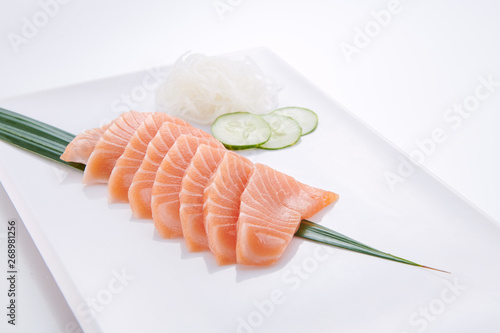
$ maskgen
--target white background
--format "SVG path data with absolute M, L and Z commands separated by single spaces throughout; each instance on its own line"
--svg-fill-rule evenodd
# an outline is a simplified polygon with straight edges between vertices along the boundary
M 404 152 L 424 156 L 423 165 L 457 192 L 494 219 L 500 221 L 499 195 L 500 177 L 496 171 L 500 169 L 500 135 L 496 128 L 500 123 L 500 36 L 499 3 L 492 1 L 441 1 L 417 0 L 348 2 L 339 0 L 281 1 L 210 0 L 166 1 L 88 1 L 76 0 L 56 2 L 52 0 L 14 2 L 2 0 L 0 7 L 0 99 L 134 71 L 144 71 L 152 67 L 171 63 L 187 51 L 217 54 L 261 46 L 268 47 L 319 87 Z M 34 261 L 32 273 L 23 275 L 23 293 L 33 301 L 22 304 L 20 320 L 36 322 L 37 331 L 74 331 L 71 324 L 74 320 L 56 286 L 46 278 L 48 272 L 26 234 L 18 240 L 27 262 Z M 454 105 L 472 101 L 481 84 L 480 77 L 498 82 L 472 112 L 465 115 L 460 123 L 443 119 Z M 14 216 L 15 212 L 2 194 L 2 216 Z M 446 138 L 432 145 L 429 140 L 436 129 L 444 131 Z M 357 52 L 347 56 L 342 50 L 350 47 Z M 427 142 L 428 155 L 424 155 L 422 142 Z M 385 21 L 383 25 L 377 23 L 376 16 Z

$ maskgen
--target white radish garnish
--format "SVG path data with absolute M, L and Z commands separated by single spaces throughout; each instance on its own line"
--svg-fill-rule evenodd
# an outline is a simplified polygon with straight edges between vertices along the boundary
M 164 84 L 159 87 L 156 96 L 156 102 L 157 110 L 176 116 L 189 121 L 193 121 L 202 124 L 210 124 L 219 116 L 226 113 L 241 111 L 259 114 L 271 112 L 278 104 L 278 85 L 264 75 L 260 68 L 248 58 L 237 60 L 219 56 L 207 56 L 199 54 L 188 54 L 178 59 L 172 68 Z

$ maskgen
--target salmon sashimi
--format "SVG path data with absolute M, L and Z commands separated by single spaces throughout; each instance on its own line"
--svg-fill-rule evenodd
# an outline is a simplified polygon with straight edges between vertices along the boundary
M 219 141 L 212 137 L 201 138 L 190 135 L 180 135 L 165 156 L 158 169 L 152 189 L 151 206 L 154 224 L 160 235 L 164 238 L 173 238 L 183 236 L 182 227 L 179 214 L 179 194 L 181 190 L 182 179 L 187 168 L 196 152 L 199 145 L 204 144 L 217 148 L 223 148 L 223 146 Z
M 87 184 L 108 182 L 109 202 L 129 202 L 134 216 L 138 218 L 152 218 L 156 229 L 162 238 L 172 238 L 184 236 L 188 249 L 193 252 L 211 249 L 219 265 L 237 264 L 265 266 L 273 264 L 279 260 L 299 227 L 302 220 L 310 218 L 323 208 L 338 200 L 338 194 L 301 183 L 292 177 L 259 163 L 254 164 L 246 158 L 225 148 L 223 144 L 209 134 L 178 118 L 161 113 L 143 113 L 132 111 L 123 114 L 111 123 L 79 134 L 70 142 L 61 156 L 61 160 L 86 164 L 83 181 Z
M 148 145 L 145 156 L 139 168 L 135 174 L 128 192 L 128 198 L 133 214 L 137 218 L 152 219 L 151 202 L 151 194 L 157 171 L 166 154 L 179 136 L 183 134 L 189 134 L 196 137 L 214 138 L 210 134 L 191 126 L 181 126 L 166 122 L 160 128 L 155 136 Z
M 275 263 L 282 255 L 299 226 L 302 219 L 307 219 L 325 207 L 338 199 L 338 194 L 309 186 L 301 183 L 291 177 L 262 164 L 257 163 L 245 189 L 241 197 L 240 211 L 238 221 L 238 227 L 236 250 L 238 263 L 248 265 L 269 265 Z
M 253 163 L 242 156 L 235 153 L 227 153 L 224 156 L 204 191 L 203 196 L 203 219 L 210 249 L 215 256 L 216 260 L 219 265 L 223 265 L 236 263 L 237 224 L 240 208 L 240 199 L 254 168 Z
M 110 175 L 118 158 L 121 156 L 130 139 L 140 125 L 150 113 L 144 113 L 133 111 L 125 113 L 109 126 L 97 143 L 88 160 L 84 172 L 83 181 L 85 184 L 102 183 L 107 183 Z
M 64 153 L 60 156 L 61 160 L 68 162 L 74 162 L 79 163 L 86 164 L 95 146 L 106 130 L 110 127 L 112 123 L 108 123 L 99 128 L 95 128 L 87 130 L 77 135 L 66 147 Z
M 202 143 L 198 148 L 183 176 L 179 198 L 180 207 L 179 212 L 183 233 L 188 250 L 192 252 L 197 252 L 209 249 L 208 241 L 205 229 L 203 215 L 203 193 L 212 175 L 215 171 L 221 160 L 228 151 L 225 149 L 214 148 Z
M 235 156 L 241 156 L 224 149 L 218 149 L 203 144 L 198 147 L 197 152 L 193 157 L 183 177 L 179 197 L 180 206 L 179 211 L 182 228 L 187 247 L 192 253 L 209 249 L 208 239 L 206 234 L 203 213 L 203 194 L 218 166 L 225 154 L 235 154 Z
M 156 112 L 149 115 L 137 129 L 130 139 L 122 155 L 118 158 L 109 178 L 108 187 L 108 196 L 109 202 L 128 202 L 128 191 L 135 173 L 139 168 L 145 156 L 148 144 L 156 134 L 163 123 L 168 122 L 183 126 L 192 126 L 183 120 L 160 112 Z

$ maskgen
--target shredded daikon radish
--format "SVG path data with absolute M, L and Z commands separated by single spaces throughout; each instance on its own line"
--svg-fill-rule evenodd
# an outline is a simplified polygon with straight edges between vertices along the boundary
M 245 111 L 258 114 L 272 111 L 278 104 L 278 93 L 279 87 L 272 80 L 265 76 L 257 65 L 248 58 L 237 60 L 219 56 L 207 56 L 199 54 L 189 54 L 182 57 L 175 63 L 166 80 L 159 88 L 156 95 L 156 105 L 158 110 L 184 119 L 188 121 L 193 121 L 203 124 L 210 124 L 219 116 L 226 113 L 241 111 Z

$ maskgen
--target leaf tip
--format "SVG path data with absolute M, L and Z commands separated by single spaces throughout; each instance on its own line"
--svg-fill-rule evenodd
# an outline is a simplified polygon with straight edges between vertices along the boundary
M 417 265 L 419 266 L 423 268 L 424 268 L 436 271 L 442 272 L 447 274 L 451 274 L 452 273 L 444 270 L 434 268 L 427 266 L 421 265 Z

